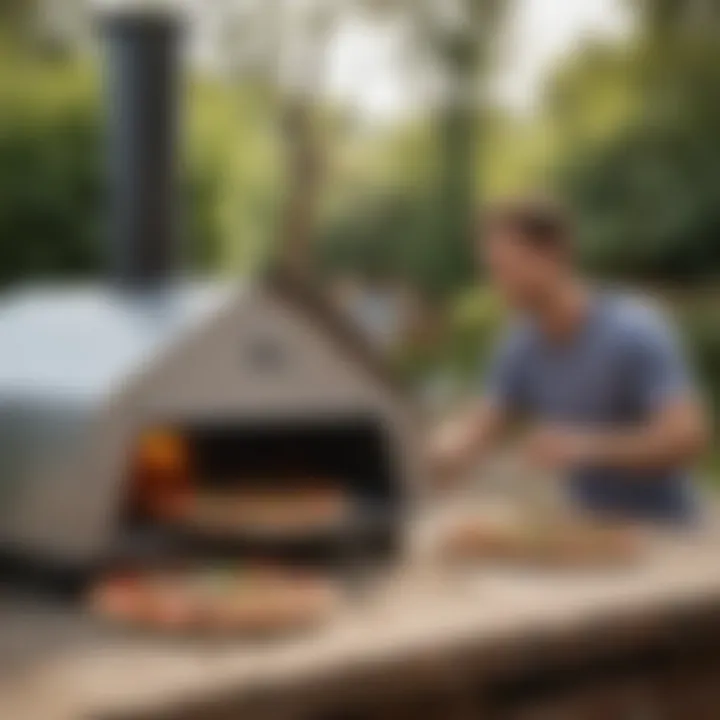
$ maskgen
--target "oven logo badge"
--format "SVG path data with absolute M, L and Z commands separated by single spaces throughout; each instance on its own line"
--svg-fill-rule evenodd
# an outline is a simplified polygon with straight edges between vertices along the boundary
M 290 360 L 289 354 L 283 344 L 278 338 L 269 336 L 256 337 L 245 347 L 244 354 L 245 363 L 254 373 L 266 375 L 278 375 L 289 368 Z

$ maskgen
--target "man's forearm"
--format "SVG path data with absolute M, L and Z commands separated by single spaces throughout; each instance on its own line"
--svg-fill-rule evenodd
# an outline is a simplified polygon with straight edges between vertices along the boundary
M 603 467 L 626 470 L 651 471 L 671 469 L 686 466 L 696 460 L 706 446 L 709 436 L 709 425 L 699 404 L 691 399 L 682 399 L 667 406 L 643 427 L 603 431 L 586 430 L 563 427 L 545 427 L 532 432 L 524 447 L 525 456 L 532 465 L 553 470 L 570 470 L 581 467 Z
M 670 408 L 647 427 L 614 432 L 591 434 L 589 438 L 589 457 L 595 464 L 621 468 L 656 470 L 683 466 L 696 460 L 706 447 L 709 437 L 708 424 L 701 408 L 695 404 L 685 403 Z
M 701 452 L 705 443 L 703 434 L 698 432 L 669 435 L 651 429 L 622 432 L 593 434 L 588 437 L 589 458 L 594 464 L 622 469 L 652 470 L 669 469 L 694 461 Z
M 434 443 L 434 455 L 439 464 L 451 472 L 461 472 L 466 469 L 474 462 L 480 460 L 483 454 L 491 449 L 500 436 L 505 423 L 505 414 L 502 409 L 487 405 L 483 405 L 444 425 Z

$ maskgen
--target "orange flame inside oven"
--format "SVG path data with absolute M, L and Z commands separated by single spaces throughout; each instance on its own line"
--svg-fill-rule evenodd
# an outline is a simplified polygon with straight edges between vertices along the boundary
M 132 507 L 143 517 L 161 520 L 173 519 L 183 514 L 191 502 L 194 493 L 192 480 L 191 455 L 186 439 L 179 433 L 168 430 L 152 430 L 142 434 L 136 447 L 133 460 L 132 473 L 133 478 Z

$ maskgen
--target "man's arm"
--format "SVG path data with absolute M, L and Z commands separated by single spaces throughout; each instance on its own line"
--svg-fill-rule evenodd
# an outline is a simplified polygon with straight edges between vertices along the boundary
M 467 470 L 495 445 L 502 435 L 511 417 L 523 408 L 525 400 L 523 368 L 527 365 L 527 338 L 523 327 L 511 326 L 494 352 L 484 384 L 483 396 L 470 410 L 443 425 L 431 441 L 431 464 L 440 478 L 451 478 Z
M 590 438 L 589 454 L 592 460 L 598 464 L 615 467 L 636 469 L 661 470 L 681 467 L 695 462 L 705 449 L 709 440 L 709 424 L 699 402 L 690 395 L 670 401 L 659 410 L 647 426 L 633 431 L 602 434 Z
M 594 466 L 643 471 L 683 468 L 695 461 L 707 445 L 710 433 L 708 417 L 700 400 L 679 339 L 674 330 L 660 314 L 649 308 L 628 327 L 624 359 L 624 382 L 633 394 L 633 401 L 645 409 L 646 420 L 632 428 L 622 427 L 585 432 L 582 428 L 546 428 L 532 434 L 527 446 L 529 459 L 543 466 L 558 469 L 569 469 L 580 466 Z
M 483 456 L 497 441 L 506 426 L 507 414 L 502 406 L 486 399 L 477 406 L 442 425 L 431 442 L 431 462 L 437 474 L 444 478 L 460 475 Z
M 544 428 L 532 434 L 526 445 L 526 457 L 529 463 L 549 470 L 565 470 L 582 465 L 642 471 L 674 469 L 688 465 L 695 461 L 705 449 L 709 440 L 709 423 L 700 402 L 692 396 L 688 395 L 671 400 L 661 407 L 650 421 L 642 426 L 632 429 L 597 432 L 591 432 L 562 428 Z

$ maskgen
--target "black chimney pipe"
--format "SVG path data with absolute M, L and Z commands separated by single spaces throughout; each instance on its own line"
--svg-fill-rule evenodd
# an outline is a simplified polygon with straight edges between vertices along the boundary
M 177 18 L 167 13 L 134 11 L 118 13 L 105 18 L 103 26 L 107 49 L 108 90 L 109 94 L 108 120 L 111 262 L 112 274 L 116 282 L 123 287 L 145 289 L 159 285 L 171 279 L 176 272 L 179 252 L 178 221 L 179 164 L 178 151 L 179 140 L 180 62 L 181 25 Z

